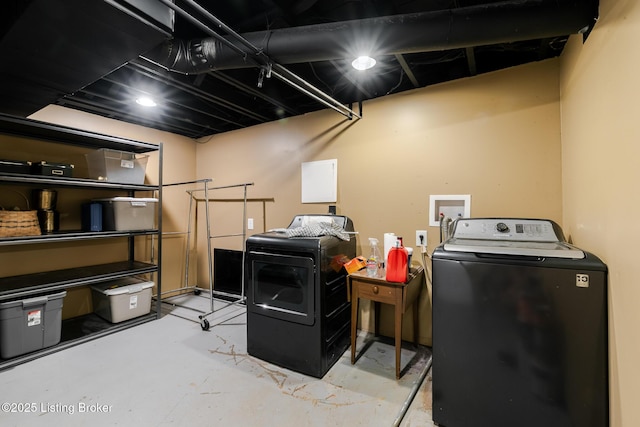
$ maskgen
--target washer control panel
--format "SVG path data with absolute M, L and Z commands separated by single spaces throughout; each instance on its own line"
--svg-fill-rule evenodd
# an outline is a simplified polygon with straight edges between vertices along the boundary
M 565 241 L 560 228 L 553 221 L 541 219 L 520 219 L 498 218 L 469 218 L 456 221 L 452 237 L 459 239 L 502 240 L 519 241 L 560 242 Z

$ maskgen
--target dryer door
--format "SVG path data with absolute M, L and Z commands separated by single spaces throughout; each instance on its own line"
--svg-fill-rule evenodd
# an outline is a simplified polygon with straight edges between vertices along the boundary
M 314 302 L 315 276 L 314 260 L 310 257 L 303 254 L 297 256 L 251 251 L 248 254 L 248 269 L 247 273 L 248 293 L 248 310 L 258 314 L 307 325 L 313 325 L 315 320 Z

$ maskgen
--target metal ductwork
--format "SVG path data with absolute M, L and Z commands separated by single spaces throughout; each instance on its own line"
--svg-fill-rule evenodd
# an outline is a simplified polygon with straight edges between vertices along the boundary
M 588 31 L 594 24 L 597 17 L 597 2 L 573 0 L 518 0 L 463 7 L 454 9 L 340 22 L 241 34 L 241 36 L 278 64 L 289 64 L 333 60 L 357 56 L 356 49 L 366 49 L 371 56 L 405 54 L 461 48 L 563 36 Z M 169 40 L 143 55 L 146 59 L 172 71 L 184 74 L 198 74 L 212 71 L 254 67 L 262 61 L 247 49 L 244 57 L 217 38 L 202 38 L 194 40 Z M 234 43 L 233 37 L 226 36 L 229 42 Z

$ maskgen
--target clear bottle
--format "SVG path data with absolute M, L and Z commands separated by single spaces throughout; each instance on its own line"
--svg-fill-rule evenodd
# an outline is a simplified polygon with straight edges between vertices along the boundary
M 380 254 L 378 248 L 378 240 L 375 238 L 369 238 L 370 246 L 370 254 L 367 259 L 366 268 L 368 277 L 377 277 L 380 259 Z

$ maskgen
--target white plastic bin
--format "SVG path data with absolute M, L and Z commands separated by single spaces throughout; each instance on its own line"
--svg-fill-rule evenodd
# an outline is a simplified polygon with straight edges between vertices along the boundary
M 108 231 L 122 231 L 151 230 L 155 228 L 155 216 L 158 199 L 154 198 L 115 197 L 106 199 L 96 199 L 92 201 L 101 203 L 103 207 L 102 212 L 103 230 Z
M 154 283 L 133 277 L 120 279 L 96 284 L 91 286 L 93 307 L 96 314 L 110 322 L 115 323 L 120 322 L 144 315 L 149 313 L 151 308 L 152 290 Z
M 63 300 L 66 295 L 66 290 L 56 293 L 26 297 L 22 299 L 8 301 L 0 303 L 0 358 L 7 359 L 58 344 L 61 339 L 61 329 Z
M 147 161 L 149 156 L 130 152 L 102 148 L 86 155 L 90 178 L 111 182 L 131 184 L 144 184 Z

